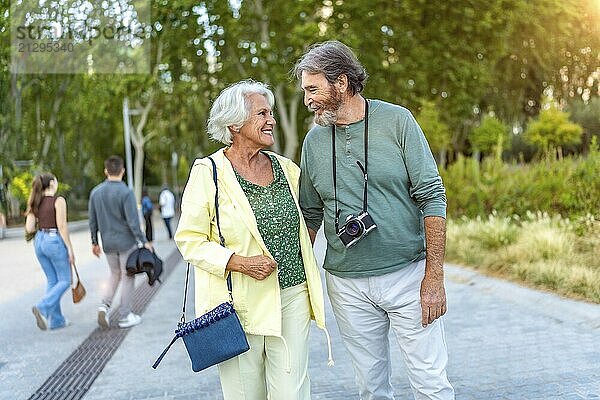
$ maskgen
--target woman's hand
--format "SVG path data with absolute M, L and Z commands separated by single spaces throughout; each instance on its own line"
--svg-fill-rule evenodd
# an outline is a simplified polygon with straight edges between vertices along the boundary
M 240 272 L 253 278 L 259 280 L 263 280 L 266 278 L 275 270 L 277 263 L 272 259 L 263 255 L 254 256 L 248 257 L 240 256 L 233 254 L 229 260 L 225 270 L 229 271 Z

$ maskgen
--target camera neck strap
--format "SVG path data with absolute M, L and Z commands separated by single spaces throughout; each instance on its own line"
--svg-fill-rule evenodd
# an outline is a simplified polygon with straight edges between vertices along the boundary
M 368 110 L 369 106 L 369 102 L 366 98 L 365 100 L 364 135 L 364 158 L 365 162 L 364 167 L 360 161 L 356 161 L 363 174 L 364 179 L 363 200 L 363 212 L 367 212 L 367 197 L 368 175 L 367 171 L 368 165 L 368 122 L 369 114 Z M 332 163 L 333 177 L 334 195 L 335 217 L 335 228 L 337 232 L 339 229 L 339 218 L 341 210 L 338 209 L 337 198 L 336 160 L 336 148 L 335 143 L 336 129 L 335 124 L 332 124 Z

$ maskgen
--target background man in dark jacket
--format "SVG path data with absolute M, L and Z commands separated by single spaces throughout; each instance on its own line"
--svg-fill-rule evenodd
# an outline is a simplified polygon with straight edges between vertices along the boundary
M 102 247 L 106 255 L 110 271 L 110 277 L 102 298 L 102 302 L 98 310 L 98 323 L 103 328 L 109 328 L 109 311 L 117 288 L 122 282 L 118 325 L 122 328 L 127 328 L 138 324 L 142 321 L 140 316 L 131 312 L 132 298 L 135 280 L 134 276 L 128 276 L 126 270 L 126 262 L 130 253 L 137 248 L 144 246 L 152 251 L 152 247 L 141 230 L 134 193 L 122 180 L 125 171 L 123 160 L 120 156 L 110 156 L 104 163 L 105 167 L 104 172 L 108 178 L 92 190 L 89 201 L 89 225 L 91 233 L 92 251 L 95 256 L 99 257 L 101 252 L 98 240 L 98 231 L 102 240 Z

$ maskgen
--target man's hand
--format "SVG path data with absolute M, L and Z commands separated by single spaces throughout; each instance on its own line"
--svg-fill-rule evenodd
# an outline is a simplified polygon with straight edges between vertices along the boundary
M 446 313 L 446 297 L 444 285 L 444 279 L 443 264 L 445 249 L 445 218 L 437 216 L 429 216 L 424 218 L 426 242 L 426 247 L 427 251 L 424 277 L 421 283 L 420 293 L 422 312 L 422 325 L 425 327 Z
M 443 278 L 431 277 L 426 274 L 421 283 L 420 293 L 422 313 L 422 324 L 424 328 L 429 324 L 446 313 L 446 297 Z
M 250 257 L 239 256 L 234 254 L 231 257 L 226 267 L 226 270 L 240 272 L 258 280 L 264 280 L 274 271 L 278 264 L 272 259 L 263 255 L 252 256 Z
M 154 252 L 152 242 L 146 242 L 145 244 L 144 242 L 144 247 L 149 250 L 153 252 Z
M 99 245 L 98 244 L 94 244 L 93 246 L 92 244 L 92 252 L 96 257 L 100 257 L 101 251 L 101 249 Z

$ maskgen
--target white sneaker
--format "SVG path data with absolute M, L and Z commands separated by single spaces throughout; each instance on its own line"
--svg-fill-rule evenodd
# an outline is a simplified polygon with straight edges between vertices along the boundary
M 98 311 L 98 315 L 97 320 L 100 327 L 104 329 L 108 329 L 109 327 L 109 319 L 108 317 L 110 305 L 109 307 L 108 305 L 103 303 L 99 306 Z
M 142 322 L 142 317 L 138 315 L 131 312 L 126 316 L 128 317 L 119 320 L 117 325 L 121 328 L 128 328 L 136 325 Z

